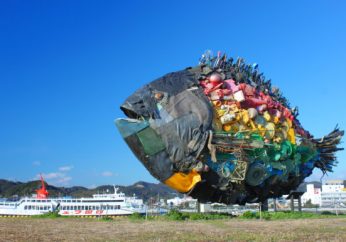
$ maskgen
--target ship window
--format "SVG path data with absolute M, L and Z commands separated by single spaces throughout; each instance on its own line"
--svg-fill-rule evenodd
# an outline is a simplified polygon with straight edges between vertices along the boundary
M 77 200 L 72 200 L 72 203 L 75 203 L 76 201 Z
M 95 206 L 92 206 L 92 210 L 95 210 Z
M 77 206 L 74 206 L 74 210 L 77 210 Z
M 80 210 L 81 210 L 81 206 L 77 206 L 77 209 Z
M 28 206 L 24 206 L 24 210 L 27 210 Z

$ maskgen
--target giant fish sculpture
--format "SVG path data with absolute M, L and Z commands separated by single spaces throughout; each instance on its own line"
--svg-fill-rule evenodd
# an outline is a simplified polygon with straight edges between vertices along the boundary
M 298 108 L 291 108 L 287 100 L 277 88 L 272 87 L 270 80 L 266 80 L 263 74 L 259 72 L 257 64 L 249 65 L 240 58 L 235 61 L 219 53 L 214 57 L 207 52 L 201 58 L 198 66 L 167 74 L 146 85 L 128 97 L 120 108 L 128 118 L 117 119 L 116 124 L 122 136 L 135 155 L 155 178 L 179 192 L 186 194 L 203 202 L 218 202 L 228 204 L 242 204 L 254 202 L 260 202 L 286 194 L 295 189 L 307 177 L 312 174 L 313 168 L 319 168 L 324 173 L 331 171 L 336 162 L 335 152 L 343 149 L 338 147 L 344 132 L 336 128 L 323 138 L 317 139 L 304 129 L 298 120 Z

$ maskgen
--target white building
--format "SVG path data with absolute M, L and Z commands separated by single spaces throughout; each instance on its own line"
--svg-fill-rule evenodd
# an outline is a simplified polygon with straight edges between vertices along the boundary
M 172 199 L 169 199 L 167 200 L 167 204 L 170 206 L 179 206 L 186 203 L 190 204 L 191 203 L 196 203 L 197 201 L 197 199 L 192 199 L 194 198 L 187 196 L 182 197 L 184 198 L 176 197 Z
M 335 207 L 346 206 L 346 181 L 342 180 L 328 180 L 322 186 L 322 190 L 321 188 L 317 188 L 312 184 L 307 184 L 306 188 L 306 192 L 302 196 L 302 204 L 304 205 L 310 200 L 312 204 L 318 205 L 322 207 Z
M 323 188 L 322 191 L 325 192 L 338 192 L 342 191 L 345 187 L 345 181 L 343 180 L 329 180 L 321 187 Z
M 346 205 L 346 189 L 345 187 L 346 181 L 342 180 L 328 180 L 323 186 L 322 184 L 321 201 L 321 206 L 324 207 L 338 207 L 342 206 L 342 207 Z
M 306 192 L 302 195 L 301 200 L 302 198 L 302 204 L 303 206 L 310 200 L 312 204 L 321 206 L 321 188 L 315 188 L 314 184 L 307 184 L 306 187 Z

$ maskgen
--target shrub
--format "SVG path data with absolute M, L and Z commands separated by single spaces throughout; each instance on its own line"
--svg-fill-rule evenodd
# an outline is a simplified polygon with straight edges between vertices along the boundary
M 271 219 L 272 215 L 271 213 L 267 212 L 262 212 L 261 217 L 262 215 L 262 219 L 269 220 Z M 257 218 L 260 218 L 259 212 L 257 215 L 256 213 Z
M 321 215 L 335 215 L 335 214 L 329 211 L 323 211 L 322 210 Z
M 248 211 L 246 211 L 239 217 L 247 219 L 253 219 L 257 217 L 256 213 L 254 212 Z
M 164 216 L 167 218 L 171 220 L 184 220 L 188 217 L 187 215 L 180 212 L 176 210 L 171 210 Z
M 191 220 L 206 220 L 210 219 L 210 216 L 200 213 L 192 213 L 188 215 L 188 218 Z

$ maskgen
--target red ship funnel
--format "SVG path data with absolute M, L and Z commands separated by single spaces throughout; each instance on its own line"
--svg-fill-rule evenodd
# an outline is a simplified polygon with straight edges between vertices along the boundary
M 36 190 L 37 198 L 38 199 L 45 199 L 47 198 L 49 193 L 48 192 L 46 189 L 46 188 L 42 175 L 40 175 L 41 183 L 41 188 Z

